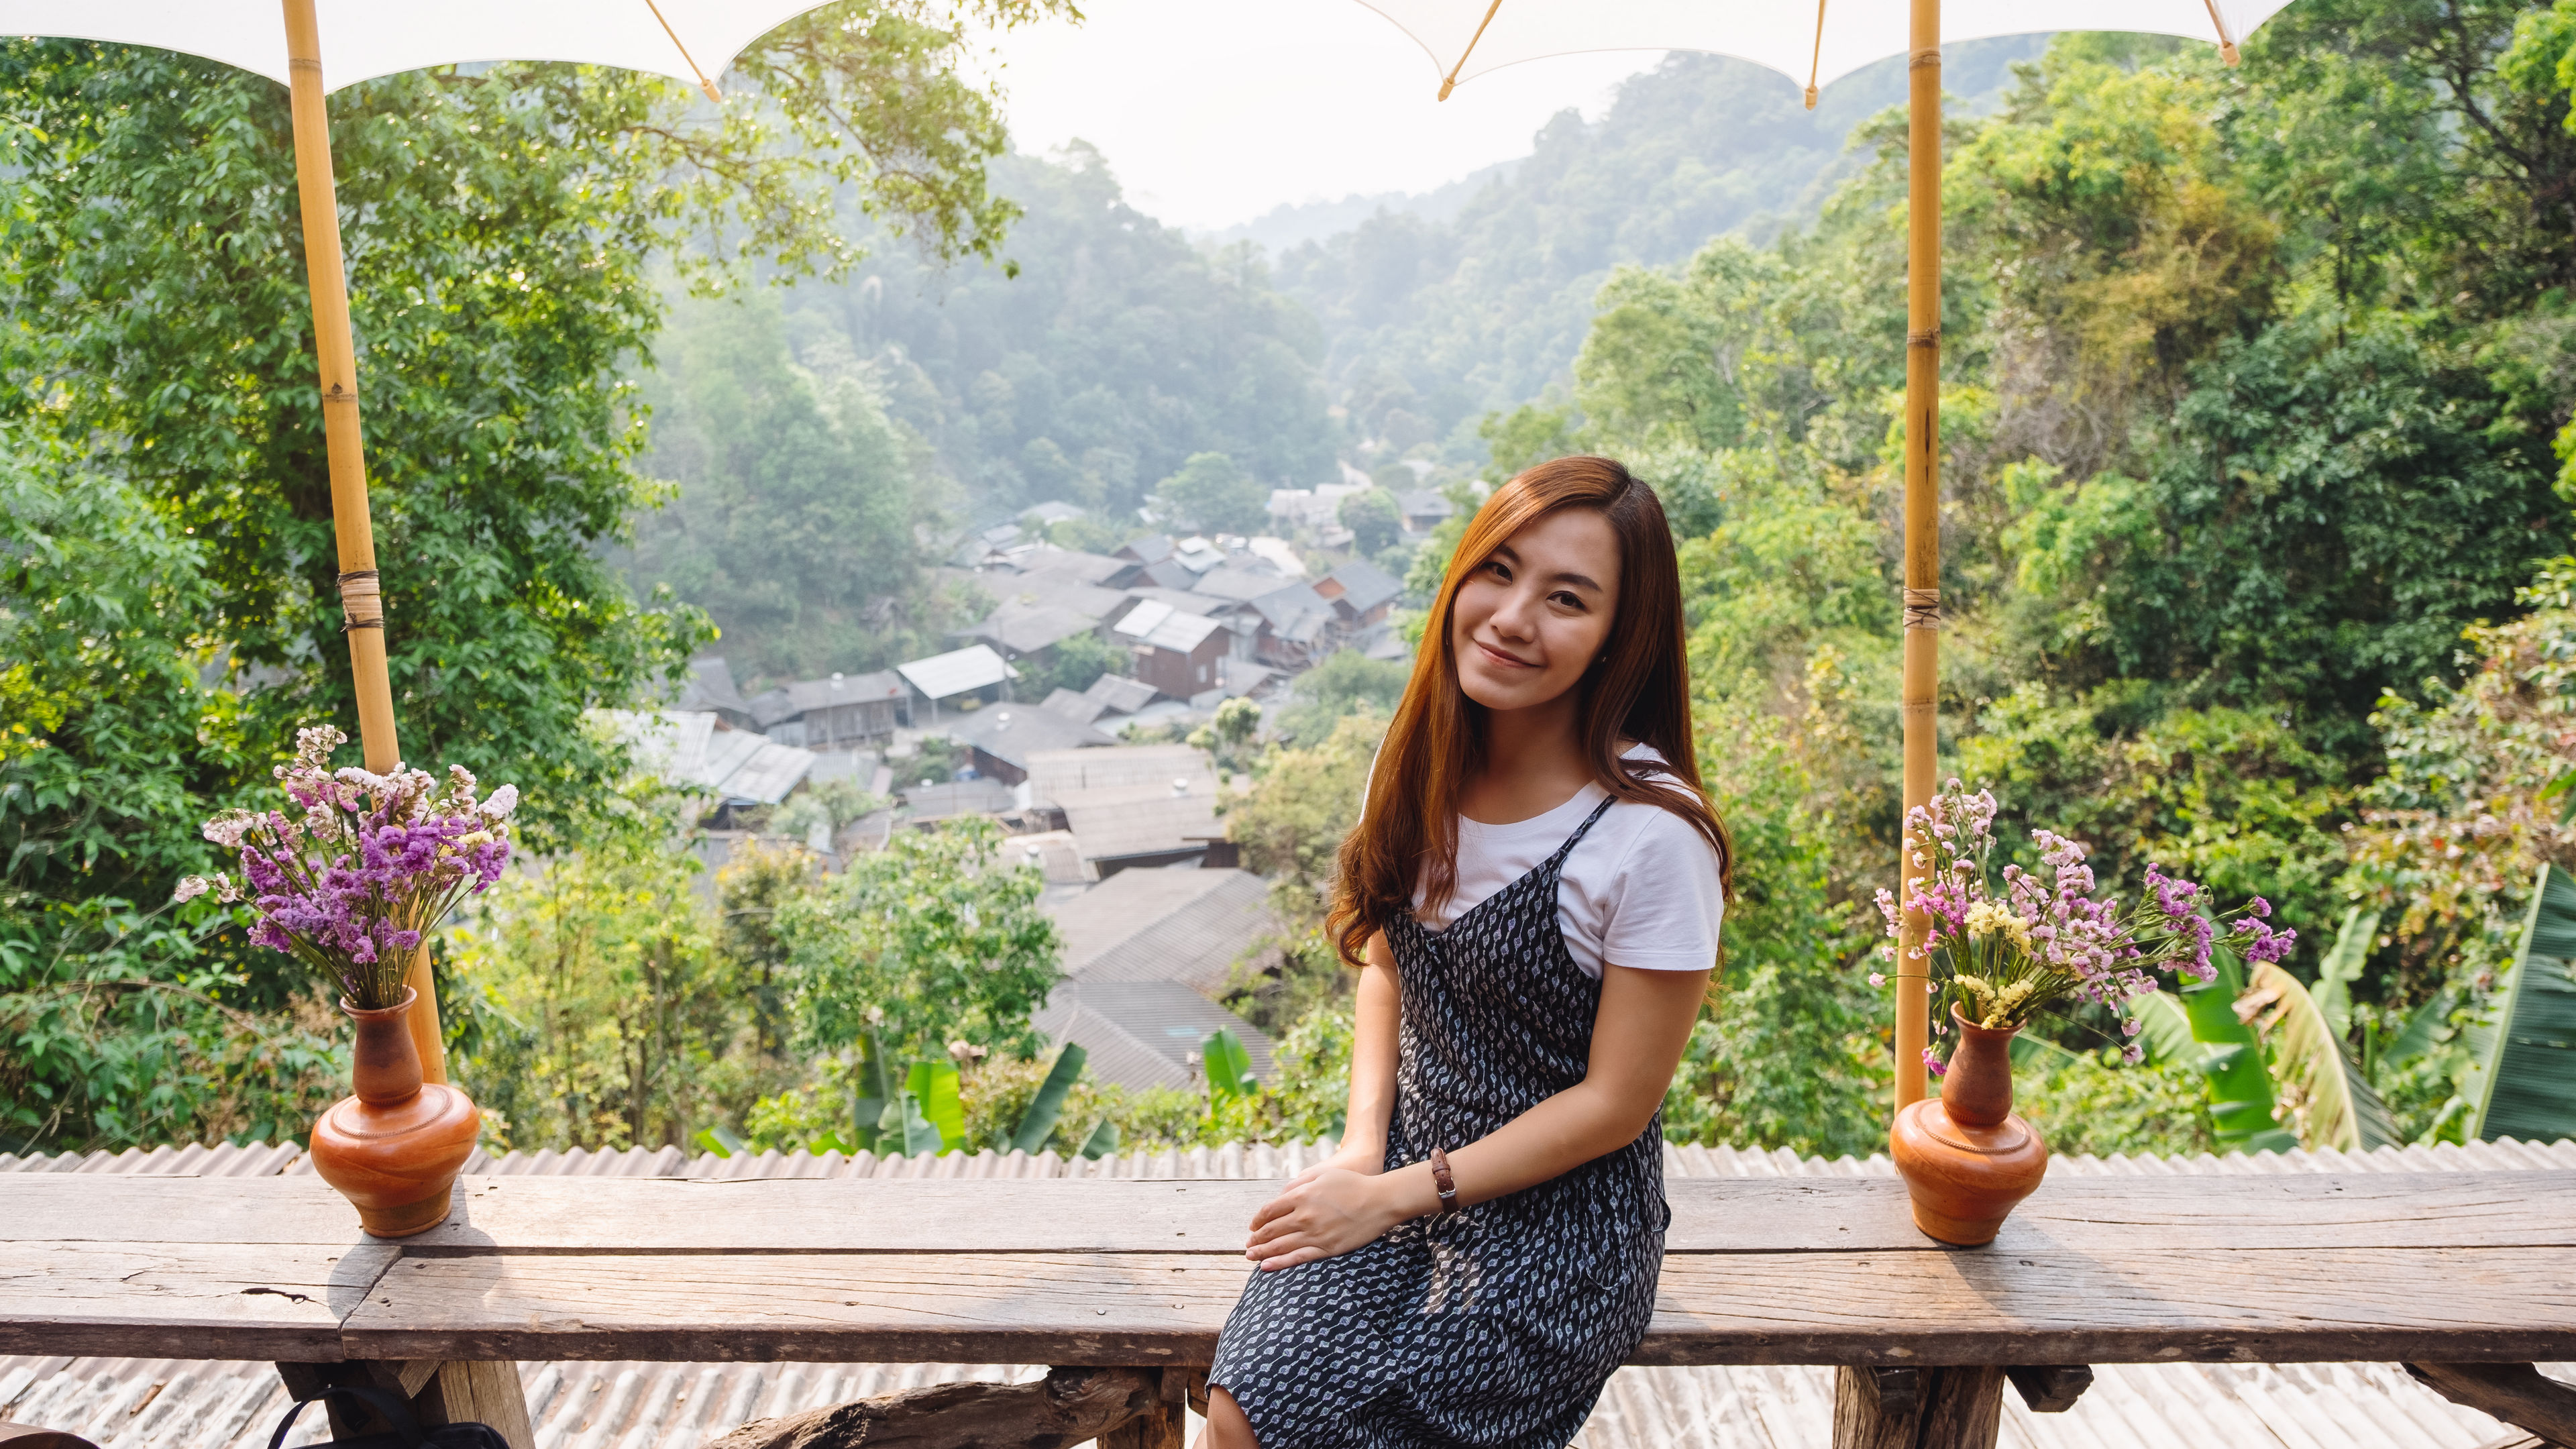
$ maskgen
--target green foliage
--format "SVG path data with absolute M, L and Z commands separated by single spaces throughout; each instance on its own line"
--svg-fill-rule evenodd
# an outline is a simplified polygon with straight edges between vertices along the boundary
M 1265 523 L 1269 488 L 1242 470 L 1229 456 L 1215 451 L 1192 454 L 1178 471 L 1157 484 L 1153 494 L 1157 509 L 1177 527 L 1202 532 L 1256 533 Z
M 494 1146 L 617 1148 L 677 1144 L 711 1118 L 734 1119 L 776 1075 L 738 1002 L 757 982 L 763 964 L 746 956 L 746 934 L 716 931 L 702 903 L 696 858 L 669 846 L 678 821 L 669 813 L 641 810 L 625 827 L 551 860 L 543 871 L 514 871 L 467 907 L 446 935 L 449 967 L 443 1013 L 468 1032 L 451 1048 L 451 1071 L 492 1118 L 487 1134 Z
M 640 518 L 627 570 L 640 596 L 660 587 L 704 610 L 728 639 L 728 656 L 746 683 L 876 669 L 943 648 L 943 630 L 960 621 L 917 569 L 915 534 L 938 521 L 923 448 L 888 421 L 861 377 L 818 378 L 793 365 L 776 292 L 761 291 L 730 299 L 682 299 L 659 351 L 663 366 L 642 391 L 655 416 L 652 451 L 641 466 L 677 485 L 670 506 Z
M 1034 869 L 1008 864 L 997 826 L 975 817 L 931 831 L 898 831 L 884 849 L 857 856 L 842 875 L 779 902 L 772 927 L 784 958 L 787 1001 L 800 1045 L 819 1052 L 840 1052 L 872 1033 L 897 1057 L 933 1058 L 955 1040 L 1024 1058 L 1034 1055 L 1041 1042 L 1027 1018 L 1059 978 L 1054 925 L 1036 905 L 1043 881 Z
M 2054 1156 L 2127 1154 L 2189 1157 L 2213 1150 L 2203 1081 L 2195 1071 L 2164 1065 L 2120 1066 L 2115 1048 L 2093 1052 L 2057 1052 L 2035 1066 L 2016 1066 L 2015 1108 L 2043 1134 Z
M 936 1133 L 929 1149 L 941 1153 L 959 1150 L 965 1138 L 963 1109 L 959 1092 L 960 1073 L 954 1060 L 916 1061 L 909 1069 L 902 1103 L 907 1153 L 924 1151 L 918 1126 L 926 1126 Z
M 1131 667 L 1133 661 L 1128 651 L 1092 631 L 1073 634 L 1051 646 L 1038 661 L 1022 661 L 1023 678 L 1017 686 L 1023 698 L 1043 700 L 1052 689 L 1061 688 L 1079 692 L 1087 689 L 1103 675 Z
M 1410 667 L 1402 662 L 1371 659 L 1359 651 L 1346 649 L 1334 652 L 1292 681 L 1289 702 L 1279 712 L 1274 730 L 1281 741 L 1293 748 L 1319 745 L 1337 729 L 1344 718 L 1366 711 L 1391 717 L 1410 676 Z
M 1078 504 L 1129 530 L 1150 487 L 1200 452 L 1223 452 L 1269 486 L 1305 486 L 1331 474 L 1335 434 L 1314 369 L 1323 347 L 1311 317 L 1272 287 L 1261 261 L 1245 247 L 1205 254 L 1181 233 L 1130 206 L 1100 153 L 1078 141 L 1047 157 L 1001 156 L 993 163 L 993 188 L 1025 211 L 1012 227 L 1008 261 L 961 265 L 888 244 L 847 280 L 800 286 L 783 298 L 798 357 L 821 374 L 858 364 L 880 381 L 888 413 L 929 442 L 944 470 L 998 518 L 1055 498 Z
M 1260 1085 L 1253 1074 L 1249 1056 L 1241 1041 L 1229 1030 L 1221 1029 L 1211 1035 L 1203 1045 L 1203 1057 L 1212 1115 L 1231 1101 L 1257 1093 Z
M 1352 533 L 1356 551 L 1371 558 L 1396 544 L 1401 534 L 1403 521 L 1396 498 L 1383 487 L 1344 497 L 1337 509 L 1339 522 Z
M 2544 1143 L 2576 1135 L 2576 978 L 2568 963 L 2576 957 L 2576 878 L 2554 865 L 2544 866 L 2532 891 L 2532 902 L 2511 973 L 2500 986 L 2491 1020 L 2480 1025 L 2477 1068 L 2466 1093 L 2471 1103 L 2466 1130 L 2485 1141 L 2508 1137 Z
M 1087 1051 L 1077 1044 L 1067 1043 L 1060 1050 L 1013 1132 L 1012 1143 L 1015 1150 L 1033 1153 L 1040 1150 L 1052 1135 L 1062 1114 L 1067 1096 L 1081 1076 L 1087 1059 Z

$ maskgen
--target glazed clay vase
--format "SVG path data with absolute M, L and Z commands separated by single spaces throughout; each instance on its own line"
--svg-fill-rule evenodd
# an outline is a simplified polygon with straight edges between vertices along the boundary
M 2010 1043 L 2017 1030 L 1988 1029 L 1968 1023 L 1954 1008 L 1951 1016 L 1961 1036 L 1937 1096 L 1910 1105 L 1899 1113 L 1889 1139 L 1891 1155 L 1907 1186 L 1915 1225 L 1930 1237 L 1960 1247 L 1991 1243 L 2011 1209 L 2038 1187 L 2046 1169 L 2047 1147 L 2025 1120 L 2012 1112 Z
M 316 1172 L 357 1207 L 363 1228 L 378 1238 L 416 1235 L 444 1221 L 450 1212 L 452 1184 L 475 1147 L 481 1124 L 479 1112 L 464 1092 L 442 1084 L 426 1084 L 407 1018 L 418 996 L 409 987 L 394 1007 L 371 1011 L 340 1003 L 357 1028 L 353 1073 L 355 1093 L 322 1113 L 311 1134 L 309 1153 Z

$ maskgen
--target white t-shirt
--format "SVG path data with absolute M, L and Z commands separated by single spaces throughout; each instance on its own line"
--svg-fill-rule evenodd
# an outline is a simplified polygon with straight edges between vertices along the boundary
M 1724 898 L 1717 856 L 1692 823 L 1664 807 L 1622 800 L 1609 808 L 1565 861 L 1558 894 L 1558 917 L 1569 953 L 1585 974 L 1598 978 L 1602 962 L 1645 970 L 1701 970 L 1715 966 Z M 1528 873 L 1555 852 L 1608 793 L 1589 782 L 1565 803 L 1529 820 L 1497 825 L 1459 818 L 1456 888 L 1436 913 L 1424 908 L 1419 886 L 1414 904 L 1422 924 L 1438 930 Z M 1625 758 L 1660 761 L 1662 756 L 1642 745 L 1629 750 Z

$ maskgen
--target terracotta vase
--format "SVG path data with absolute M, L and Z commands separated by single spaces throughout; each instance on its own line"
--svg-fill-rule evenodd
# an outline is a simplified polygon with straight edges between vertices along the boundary
M 367 1011 L 342 1000 L 341 1008 L 357 1025 L 352 1094 L 322 1113 L 311 1134 L 309 1152 L 316 1172 L 358 1208 L 362 1226 L 371 1235 L 390 1239 L 418 1234 L 446 1220 L 454 1181 L 475 1147 L 481 1125 L 479 1112 L 464 1092 L 443 1084 L 424 1084 L 421 1063 L 406 1020 L 417 995 L 409 987 L 394 1007 Z
M 1961 1036 L 1937 1096 L 1910 1105 L 1899 1113 L 1890 1135 L 1891 1155 L 1908 1188 L 1915 1225 L 1929 1236 L 1952 1245 L 1975 1246 L 1992 1242 L 2010 1211 L 2041 1184 L 2048 1156 L 2045 1144 L 2025 1120 L 2013 1113 L 2010 1043 L 2018 1029 L 1988 1029 L 1968 1023 L 1954 1008 L 1951 1016 Z

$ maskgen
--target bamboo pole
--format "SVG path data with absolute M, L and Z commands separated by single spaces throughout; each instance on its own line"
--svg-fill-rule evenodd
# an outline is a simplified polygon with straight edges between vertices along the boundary
M 314 0 L 283 0 L 291 80 L 292 126 L 318 368 L 345 634 L 350 652 L 363 755 L 369 771 L 386 772 L 402 762 L 387 670 L 383 609 L 368 505 L 352 332 L 339 224 Z M 425 942 L 411 964 L 407 980 L 420 997 L 409 1018 L 426 1081 L 443 1084 L 447 1078 L 435 991 Z
M 1904 554 L 1902 705 L 1904 803 L 1908 810 L 1927 803 L 1936 789 L 1939 596 L 1938 463 L 1942 135 L 1939 0 L 1911 0 L 1909 84 L 1909 253 L 1905 436 Z M 1924 1048 L 1928 1045 L 1929 999 L 1922 980 L 1926 965 L 1912 955 L 1922 946 L 1923 930 L 1907 912 L 1896 981 L 1894 1105 L 1899 1109 L 1925 1096 Z M 1928 841 L 1907 838 L 1899 876 L 1910 896 L 1915 851 L 1929 851 Z

